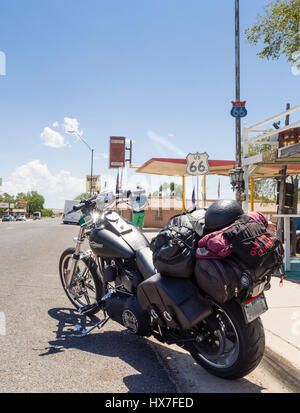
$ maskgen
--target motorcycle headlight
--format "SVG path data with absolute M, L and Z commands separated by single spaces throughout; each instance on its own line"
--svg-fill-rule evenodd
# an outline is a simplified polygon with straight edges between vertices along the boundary
M 100 214 L 98 212 L 94 212 L 91 214 L 93 221 L 93 223 L 96 223 L 100 217 Z

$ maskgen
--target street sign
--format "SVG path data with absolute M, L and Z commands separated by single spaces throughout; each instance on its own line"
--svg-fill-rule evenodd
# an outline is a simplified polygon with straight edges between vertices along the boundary
M 126 138 L 124 137 L 110 137 L 110 153 L 109 164 L 109 168 L 117 168 L 124 167 L 125 165 L 125 152 Z
M 232 114 L 230 115 L 236 118 L 241 118 L 246 116 L 247 115 L 247 111 L 245 107 L 246 101 L 240 102 L 239 101 L 233 102 L 232 100 L 232 105 L 233 105 L 230 113 Z
M 24 208 L 27 204 L 27 202 L 25 201 L 19 200 L 17 203 L 18 206 L 23 206 Z
M 7 203 L 0 203 L 0 208 L 8 208 L 9 206 L 9 204 Z
M 10 203 L 9 206 L 10 209 L 12 209 L 16 206 L 15 205 L 14 203 Z
M 86 192 L 100 192 L 100 176 L 98 175 L 93 175 L 92 180 L 90 174 L 89 176 L 86 176 Z
M 196 176 L 199 175 L 205 175 L 208 173 L 209 169 L 208 155 L 206 152 L 202 153 L 189 153 L 186 158 L 187 164 L 186 168 L 186 172 L 190 175 Z

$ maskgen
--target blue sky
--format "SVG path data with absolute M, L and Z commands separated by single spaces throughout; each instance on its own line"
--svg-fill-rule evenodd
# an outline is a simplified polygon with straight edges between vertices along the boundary
M 1 189 L 11 192 L 34 189 L 45 195 L 45 207 L 62 208 L 64 199 L 72 197 L 84 191 L 85 177 L 90 171 L 90 155 L 85 145 L 63 131 L 64 119 L 76 119 L 85 138 L 95 150 L 94 174 L 116 176 L 116 171 L 108 169 L 108 155 L 109 136 L 124 136 L 133 140 L 133 164 L 140 165 L 152 157 L 181 157 L 189 152 L 207 152 L 211 159 L 235 159 L 235 121 L 230 115 L 231 101 L 235 99 L 234 56 L 234 1 L 213 0 L 209 2 L 194 0 L 84 0 L 11 0 L 0 4 L 0 50 L 6 54 L 6 76 L 0 75 L 0 175 L 5 183 Z M 253 24 L 266 1 L 258 0 L 242 1 L 240 6 L 241 54 L 241 99 L 247 101 L 247 124 L 252 124 L 283 111 L 287 102 L 294 106 L 299 104 L 299 77 L 292 74 L 290 66 L 284 58 L 278 61 L 263 61 L 256 56 L 257 49 L 244 41 L 244 30 Z M 208 197 L 217 197 L 217 178 L 208 177 Z M 221 188 L 223 197 L 233 196 L 227 178 L 223 178 Z M 170 147 L 156 145 L 151 136 L 158 136 L 170 142 Z M 135 175 L 134 170 L 129 170 L 128 177 Z M 192 184 L 191 178 L 188 185 L 188 193 Z

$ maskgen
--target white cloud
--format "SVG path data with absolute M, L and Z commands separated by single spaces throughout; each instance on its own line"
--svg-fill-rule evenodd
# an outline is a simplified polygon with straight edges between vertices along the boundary
M 79 123 L 77 119 L 75 118 L 64 117 L 64 119 L 63 128 L 66 133 L 70 131 L 74 131 L 79 133 L 80 135 L 81 133 L 78 128 L 79 128 Z
M 168 137 L 174 137 L 175 135 L 171 133 L 170 134 L 169 132 Z
M 43 131 L 40 136 L 44 143 L 42 143 L 46 146 L 54 148 L 61 148 L 67 145 L 64 140 L 64 138 L 62 135 L 48 127 L 45 127 Z
M 42 164 L 40 160 L 34 160 L 18 167 L 16 169 L 9 177 L 7 181 L 3 181 L 2 191 L 15 195 L 19 192 L 26 192 L 35 190 L 45 197 L 45 206 L 55 208 L 63 208 L 65 199 L 72 199 L 81 193 L 85 191 L 85 180 L 72 176 L 69 171 L 62 170 L 58 173 L 56 175 L 51 173 L 51 172 L 46 164 Z
M 59 123 L 56 121 L 51 125 L 56 128 L 59 127 Z

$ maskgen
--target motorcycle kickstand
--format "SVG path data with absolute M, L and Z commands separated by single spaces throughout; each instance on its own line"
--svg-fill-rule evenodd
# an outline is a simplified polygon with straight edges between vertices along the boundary
M 105 317 L 105 318 L 101 320 L 94 325 L 90 328 L 86 330 L 81 326 L 78 324 L 75 325 L 75 328 L 81 333 L 80 336 L 80 337 L 84 337 L 88 335 L 90 332 L 96 328 L 100 329 L 109 321 L 110 317 Z

